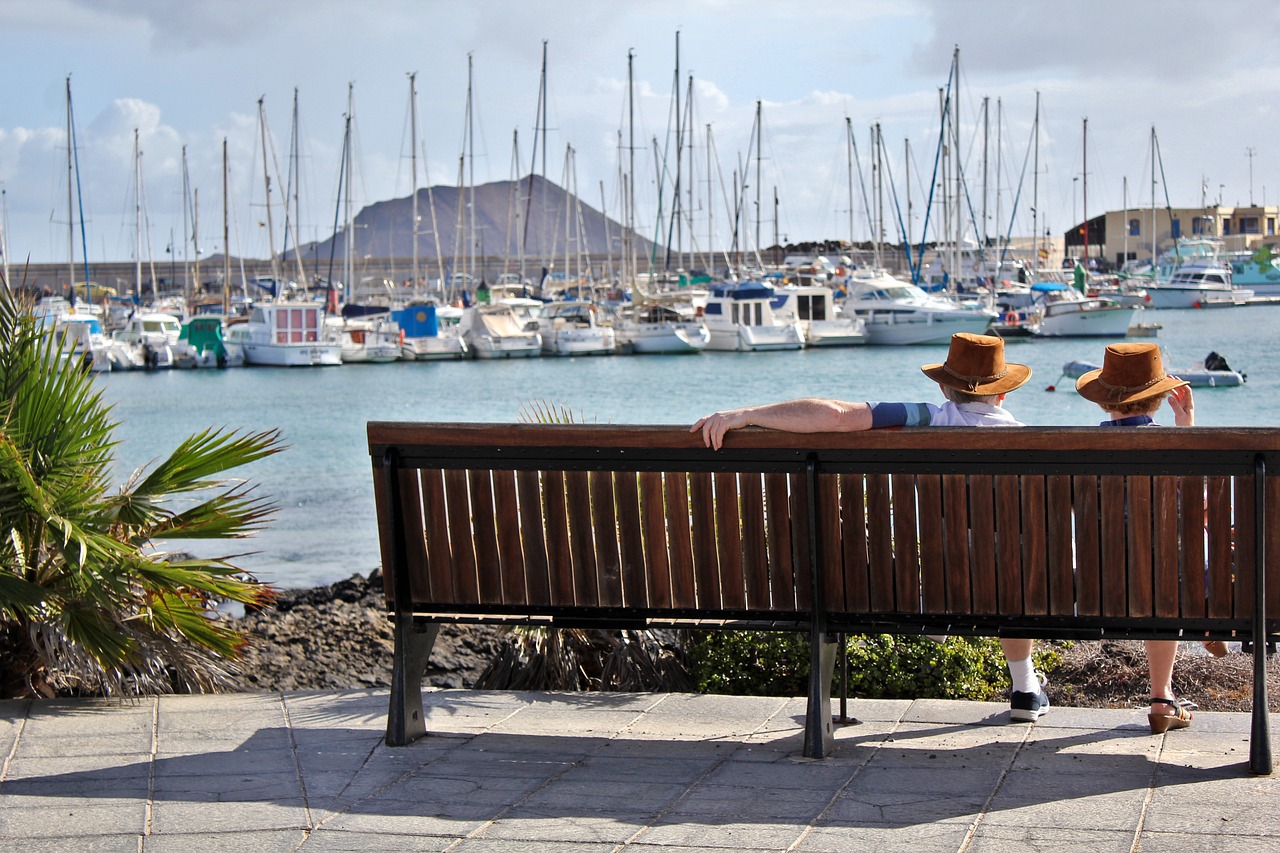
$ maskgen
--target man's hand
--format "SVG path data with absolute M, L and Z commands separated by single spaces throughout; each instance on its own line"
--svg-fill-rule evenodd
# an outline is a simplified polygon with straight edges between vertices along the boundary
M 737 409 L 724 412 L 719 412 L 699 419 L 690 429 L 691 434 L 701 431 L 706 446 L 716 450 L 721 448 L 725 434 L 730 430 L 741 428 L 750 424 L 746 409 Z

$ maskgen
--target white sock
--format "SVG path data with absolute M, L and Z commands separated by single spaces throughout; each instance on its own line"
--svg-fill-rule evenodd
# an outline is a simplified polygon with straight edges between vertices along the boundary
M 1016 692 L 1040 693 L 1041 685 L 1033 666 L 1032 657 L 1017 661 L 1007 660 L 1012 682 L 1012 690 Z

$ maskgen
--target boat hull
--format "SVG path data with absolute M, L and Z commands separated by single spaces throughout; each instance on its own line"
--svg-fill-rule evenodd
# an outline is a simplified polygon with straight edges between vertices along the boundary
M 320 343 L 286 344 L 247 342 L 242 343 L 246 365 L 291 367 L 308 366 L 337 366 L 342 364 L 342 347 L 339 343 L 327 344 Z
M 709 339 L 706 349 L 718 351 L 758 352 L 762 351 L 799 350 L 805 346 L 798 324 L 756 326 L 738 325 L 719 328 L 708 325 Z
M 865 326 L 868 345 L 877 346 L 926 345 L 948 344 L 954 334 L 962 332 L 977 334 L 986 334 L 992 316 L 964 312 L 932 312 L 898 311 L 890 309 L 882 311 L 873 310 L 860 314 Z

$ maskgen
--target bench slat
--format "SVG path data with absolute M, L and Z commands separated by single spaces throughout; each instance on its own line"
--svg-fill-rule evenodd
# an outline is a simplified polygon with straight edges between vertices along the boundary
M 1102 584 L 1100 572 L 1101 560 L 1100 483 L 1096 476 L 1079 475 L 1071 477 L 1075 524 L 1075 548 L 1077 568 L 1077 607 L 1079 614 L 1087 616 L 1101 615 Z
M 666 474 L 664 478 L 665 515 L 669 549 L 673 607 L 692 608 L 697 605 L 694 562 L 692 548 L 690 489 L 687 474 L 677 472 Z
M 922 606 L 926 612 L 942 613 L 947 611 L 947 590 L 944 544 L 944 533 L 946 526 L 942 502 L 942 484 L 940 476 L 922 474 L 917 477 L 917 503 L 920 520 L 919 538 L 920 544 L 920 574 Z
M 449 470 L 443 472 L 444 504 L 448 520 L 449 550 L 453 572 L 453 589 L 458 601 L 463 604 L 478 604 L 480 600 L 475 548 L 471 525 L 472 513 L 468 483 L 468 472 L 464 470 Z
M 590 495 L 591 519 L 598 594 L 598 603 L 602 606 L 620 607 L 623 602 L 619 531 L 614 493 L 614 474 L 609 472 L 591 472 L 588 476 Z
M 720 604 L 726 608 L 745 608 L 745 594 L 743 578 L 743 565 L 744 533 L 741 529 L 738 474 L 732 472 L 718 472 L 712 476 L 715 496 L 716 535 L 719 576 L 716 584 L 720 594 Z
M 1152 521 L 1154 588 L 1153 612 L 1157 617 L 1173 618 L 1181 614 L 1179 595 L 1179 539 L 1177 495 L 1179 490 L 1177 478 L 1163 476 L 1152 478 Z
M 813 605 L 813 581 L 810 557 L 811 550 L 806 527 L 799 520 L 809 518 L 809 505 L 807 476 L 803 474 L 791 474 L 789 478 L 790 500 L 790 514 L 788 518 L 792 531 L 791 537 L 793 577 L 795 586 L 796 606 L 801 609 L 810 609 Z
M 470 470 L 467 477 L 470 496 L 472 519 L 472 539 L 475 548 L 477 581 L 481 603 L 503 603 L 502 565 L 500 560 L 496 528 L 495 502 L 490 471 Z
M 1018 613 L 1024 611 L 1023 590 L 1023 558 L 1021 538 L 1021 504 L 1019 490 L 1019 481 L 1016 475 L 999 475 L 993 478 L 995 516 L 995 535 L 998 608 L 1000 613 Z
M 694 572 L 696 583 L 696 603 L 699 608 L 718 609 L 720 604 L 718 549 L 716 536 L 714 494 L 712 475 L 705 473 L 694 473 L 689 476 L 690 513 L 692 521 Z
M 515 472 L 504 470 L 492 471 L 492 481 L 494 504 L 494 518 L 498 540 L 498 557 L 501 568 L 502 601 L 508 604 L 526 604 L 528 600 L 527 584 L 519 518 Z
M 846 596 L 841 541 L 840 491 L 838 476 L 820 474 L 817 479 L 818 504 L 817 531 L 820 547 L 819 569 L 822 573 L 824 600 L 828 609 L 843 609 Z
M 1150 616 L 1154 614 L 1154 585 L 1152 541 L 1152 499 L 1150 477 L 1129 477 L 1126 484 L 1127 500 L 1126 510 L 1127 544 L 1127 570 L 1128 603 L 1126 615 L 1135 616 Z
M 1267 620 L 1280 619 L 1280 524 L 1270 522 L 1280 504 L 1280 477 L 1268 476 L 1264 486 L 1267 509 L 1266 518 L 1269 522 L 1264 525 L 1265 573 L 1265 611 Z
M 1179 479 L 1179 524 L 1181 559 L 1182 613 L 1187 616 L 1204 617 L 1208 611 L 1207 584 L 1207 563 L 1205 558 L 1206 514 L 1205 496 L 1207 487 L 1205 478 L 1189 476 Z
M 970 502 L 969 517 L 972 534 L 972 583 L 974 612 L 990 614 L 999 612 L 997 575 L 995 482 L 993 477 L 986 475 L 970 476 Z
M 1071 477 L 1063 475 L 1052 475 L 1046 478 L 1046 496 L 1048 567 L 1048 612 L 1064 616 L 1075 612 L 1075 562 L 1072 531 L 1074 527 Z
M 769 583 L 769 566 L 764 504 L 764 478 L 759 472 L 744 472 L 739 475 L 743 538 L 742 547 L 742 570 L 744 575 L 746 603 L 752 609 L 769 609 L 771 605 Z
M 1241 477 L 1235 480 L 1234 514 L 1232 528 L 1233 546 L 1230 572 L 1234 580 L 1232 586 L 1234 593 L 1234 613 L 1237 617 L 1248 618 L 1252 615 L 1255 598 L 1255 592 L 1252 573 L 1244 574 L 1245 567 L 1256 567 L 1255 530 L 1255 507 L 1254 482 L 1252 478 Z
M 1233 544 L 1232 530 L 1231 485 L 1229 477 L 1207 477 L 1207 504 L 1208 612 L 1210 616 L 1233 616 L 1232 548 Z
M 881 474 L 867 474 L 866 487 L 870 607 L 873 612 L 891 612 L 895 609 L 893 568 L 892 515 L 889 476 Z
M 896 608 L 899 612 L 920 613 L 920 590 L 918 532 L 919 521 L 917 512 L 914 474 L 896 474 L 890 476 L 890 483 L 892 506 L 892 526 L 895 543 L 893 572 L 895 576 L 894 591 Z
M 519 508 L 518 515 L 525 573 L 526 595 L 530 605 L 547 605 L 553 601 L 549 575 L 546 529 L 546 520 L 543 513 L 541 478 L 537 471 L 518 471 L 516 475 L 516 485 Z
M 576 604 L 575 585 L 575 565 L 569 530 L 566 474 L 558 471 L 546 471 L 542 473 L 544 492 L 544 513 L 548 564 L 550 576 L 550 588 L 553 605 L 567 606 Z
M 963 475 L 943 475 L 941 479 L 942 493 L 942 506 L 941 515 L 944 525 L 944 559 L 946 586 L 946 610 L 951 613 L 968 613 L 973 605 L 973 565 L 970 559 L 970 538 L 971 522 L 967 486 L 967 477 Z
M 1044 615 L 1049 612 L 1048 548 L 1049 534 L 1046 528 L 1049 522 L 1046 510 L 1045 481 L 1043 477 L 1020 477 L 1023 579 L 1022 598 L 1024 613 Z
M 844 593 L 843 602 L 844 608 L 849 611 L 865 611 L 869 609 L 869 591 L 866 504 L 866 493 L 862 475 L 856 474 L 838 474 L 841 507 L 842 573 L 844 578 L 843 589 Z
M 650 586 L 648 592 L 650 605 L 659 608 L 669 608 L 674 606 L 671 584 L 671 567 L 664 507 L 663 476 L 658 472 L 643 472 L 638 475 L 640 511 L 644 553 L 647 568 L 646 579 Z
M 592 525 L 591 486 L 589 473 L 584 471 L 570 471 L 565 474 L 565 492 L 570 552 L 573 566 L 573 604 L 583 606 L 600 606 L 599 578 L 596 561 L 594 536 Z
M 1106 616 L 1126 616 L 1128 598 L 1126 562 L 1127 545 L 1126 528 L 1125 481 L 1122 476 L 1102 476 L 1099 485 L 1100 500 L 1101 560 L 1099 570 L 1102 587 L 1102 614 Z
M 645 558 L 644 535 L 641 518 L 638 476 L 631 472 L 620 472 L 614 475 L 616 516 L 618 527 L 618 537 L 624 604 L 629 607 L 647 608 L 651 601 L 648 580 L 649 573 Z
M 788 475 L 767 472 L 764 476 L 766 539 L 769 561 L 770 594 L 774 609 L 792 611 L 797 608 L 797 590 L 793 557 L 791 508 Z

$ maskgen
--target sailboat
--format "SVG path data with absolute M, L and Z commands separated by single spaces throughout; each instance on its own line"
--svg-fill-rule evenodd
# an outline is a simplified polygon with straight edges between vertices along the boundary
M 645 354 L 694 354 L 702 352 L 710 343 L 710 333 L 705 324 L 697 315 L 687 296 L 666 297 L 644 291 L 636 274 L 638 266 L 635 235 L 635 200 L 633 52 L 628 50 L 628 135 L 629 169 L 623 176 L 621 282 L 631 287 L 634 302 L 617 307 L 613 324 L 619 349 L 624 353 Z
M 246 365 L 282 366 L 336 366 L 342 364 L 342 345 L 325 327 L 325 308 L 321 303 L 282 299 L 285 288 L 277 287 L 273 300 L 255 304 L 247 321 L 232 325 L 227 340 L 241 348 Z M 270 174 L 268 168 L 268 140 L 265 115 L 264 98 L 258 100 L 266 201 L 267 236 L 270 248 L 273 278 L 279 283 L 278 257 L 274 245 L 270 196 Z

